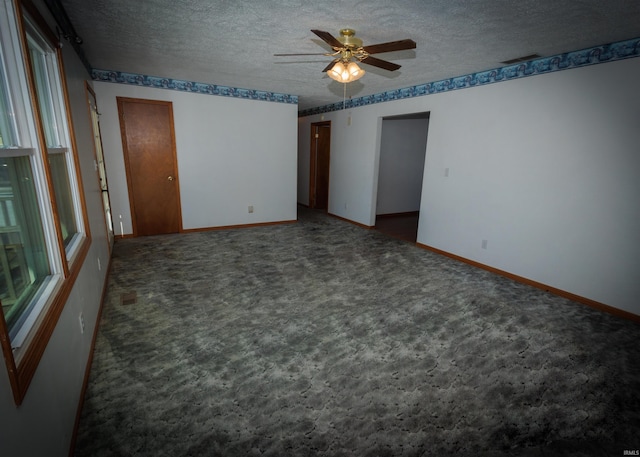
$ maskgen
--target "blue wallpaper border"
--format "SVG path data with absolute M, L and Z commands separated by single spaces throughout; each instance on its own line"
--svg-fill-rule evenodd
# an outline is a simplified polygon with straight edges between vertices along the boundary
M 540 58 L 525 62 L 428 83 L 371 95 L 351 99 L 319 107 L 299 111 L 298 116 L 302 117 L 362 106 L 450 91 L 506 81 L 536 75 L 625 59 L 640 56 L 640 38 L 627 40 L 547 57 Z
M 245 99 L 292 104 L 298 104 L 298 96 L 265 91 L 244 89 L 212 84 L 168 78 L 158 77 L 117 71 L 93 69 L 91 73 L 92 79 L 96 81 L 108 82 L 179 91 L 192 93 L 231 97 Z
M 447 79 L 350 99 L 331 104 L 299 111 L 297 116 L 302 117 L 362 106 L 462 89 L 581 67 L 640 56 L 640 38 L 623 41 L 565 53 Z M 109 70 L 92 69 L 92 80 L 194 93 L 291 104 L 298 104 L 298 96 L 258 90 L 244 89 L 212 84 Z

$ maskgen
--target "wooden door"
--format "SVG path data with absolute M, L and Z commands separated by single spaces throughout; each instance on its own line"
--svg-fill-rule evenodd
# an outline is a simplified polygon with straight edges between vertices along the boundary
M 310 208 L 323 209 L 328 209 L 330 157 L 330 147 L 331 125 L 330 121 L 311 124 L 311 145 L 310 168 Z
M 117 97 L 123 144 L 134 236 L 141 236 L 172 233 L 181 232 L 181 215 L 172 106 L 171 102 Z

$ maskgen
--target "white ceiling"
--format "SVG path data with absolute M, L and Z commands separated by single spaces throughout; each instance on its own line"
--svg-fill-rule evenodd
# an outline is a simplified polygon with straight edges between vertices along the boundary
M 640 0 L 372 0 L 368 1 L 234 0 L 61 0 L 77 32 L 84 41 L 82 47 L 91 66 L 96 69 L 119 71 L 251 89 L 298 95 L 300 110 L 342 101 L 344 85 L 331 80 L 322 70 L 332 58 L 321 56 L 273 57 L 274 53 L 311 53 L 328 51 L 329 47 L 309 29 L 325 30 L 337 37 L 341 28 L 353 28 L 366 45 L 409 38 L 418 43 L 415 50 L 379 54 L 375 56 L 402 65 L 400 70 L 392 72 L 365 65 L 366 75 L 360 80 L 347 86 L 347 96 L 358 97 L 435 81 L 502 66 L 502 61 L 535 53 L 547 56 L 640 37 Z

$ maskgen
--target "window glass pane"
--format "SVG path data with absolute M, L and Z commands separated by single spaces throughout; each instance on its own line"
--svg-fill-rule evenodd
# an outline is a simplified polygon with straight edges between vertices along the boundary
M 13 122 L 13 111 L 11 105 L 7 83 L 6 74 L 3 63 L 4 61 L 1 46 L 0 49 L 0 148 L 5 148 L 18 145 L 17 144 Z
M 66 161 L 67 153 L 50 153 L 48 157 L 53 185 L 55 192 L 55 196 L 62 233 L 65 246 L 69 244 L 78 231 L 77 229 L 70 184 L 67 163 Z
M 31 38 L 28 41 L 31 60 L 35 78 L 38 103 L 45 133 L 46 143 L 48 147 L 60 147 L 60 142 L 54 108 L 54 97 L 53 99 L 47 68 L 47 56 L 36 44 Z
M 0 158 L 0 299 L 7 324 L 12 335 L 16 331 L 26 317 L 37 291 L 51 273 L 46 250 L 45 242 L 29 156 Z

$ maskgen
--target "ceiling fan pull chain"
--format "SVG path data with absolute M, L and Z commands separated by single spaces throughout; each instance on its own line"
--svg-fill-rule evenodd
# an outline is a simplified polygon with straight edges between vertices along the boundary
M 343 111 L 346 107 L 346 93 L 347 83 L 343 83 Z

